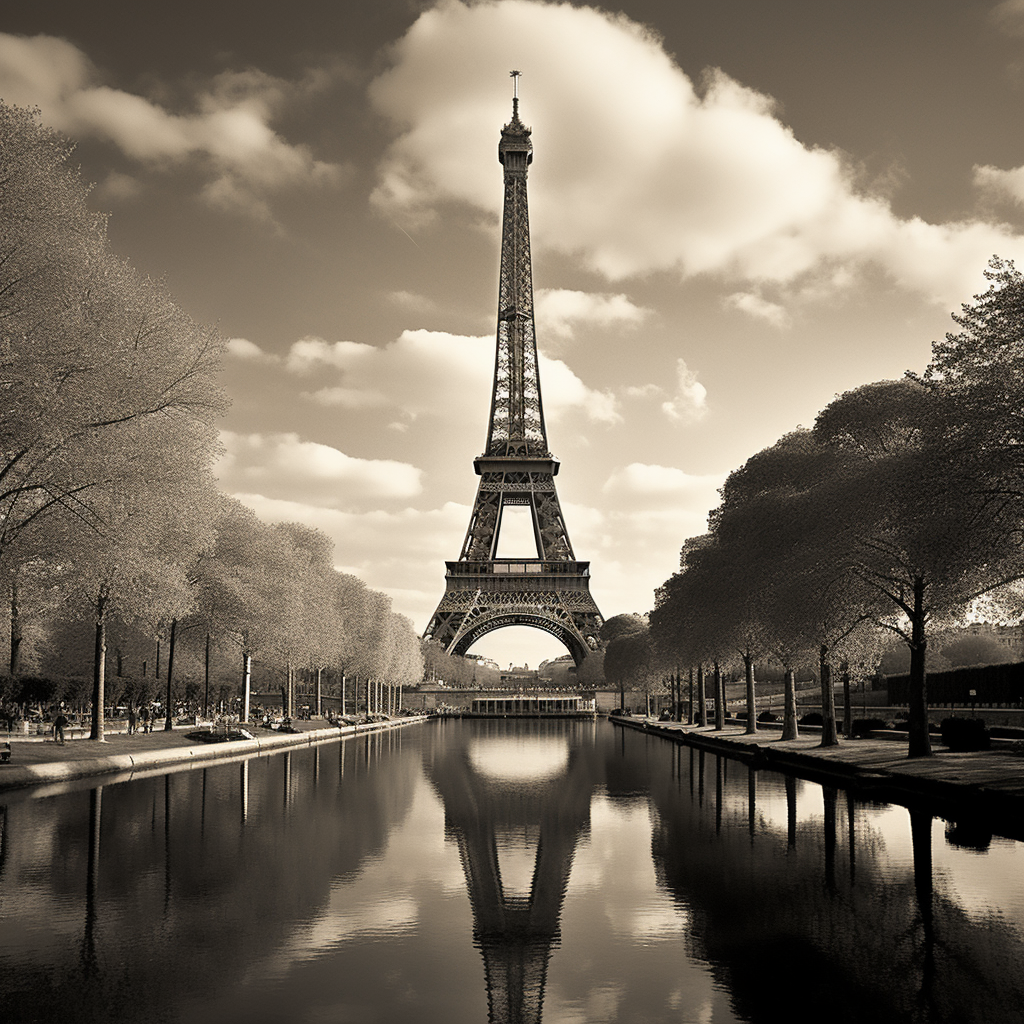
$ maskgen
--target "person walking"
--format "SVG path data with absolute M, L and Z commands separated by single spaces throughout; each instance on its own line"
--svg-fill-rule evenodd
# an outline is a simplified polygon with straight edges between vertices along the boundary
M 65 739 L 64 730 L 69 722 L 61 710 L 54 720 L 53 725 L 54 739 L 57 744 L 64 745 Z
M 129 708 L 128 717 L 128 722 L 127 731 L 128 735 L 134 735 L 137 730 L 137 715 L 134 706 Z
M 147 706 L 143 706 L 141 712 L 142 732 L 146 733 L 150 732 L 150 710 Z

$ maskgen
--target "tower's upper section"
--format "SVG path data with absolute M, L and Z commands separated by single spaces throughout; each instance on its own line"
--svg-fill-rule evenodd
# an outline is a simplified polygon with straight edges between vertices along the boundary
M 513 113 L 511 121 L 503 127 L 498 149 L 498 160 L 505 168 L 505 174 L 521 174 L 525 179 L 527 166 L 533 161 L 533 150 L 531 136 L 531 129 L 526 127 L 519 118 L 518 107 L 519 101 L 517 96 L 513 98 Z
M 531 131 L 519 119 L 517 94 L 513 100 L 512 120 L 502 128 L 497 156 L 504 169 L 504 195 L 494 387 L 485 457 L 549 459 L 542 406 L 535 333 L 529 222 L 527 196 L 527 168 L 533 157 Z M 512 72 L 514 80 L 518 84 L 518 72 Z

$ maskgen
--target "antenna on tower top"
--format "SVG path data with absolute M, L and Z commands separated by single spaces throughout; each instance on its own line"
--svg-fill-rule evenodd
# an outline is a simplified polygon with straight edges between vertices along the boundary
M 513 80 L 513 116 L 514 118 L 518 116 L 518 80 L 522 73 L 518 70 L 510 70 L 510 76 Z

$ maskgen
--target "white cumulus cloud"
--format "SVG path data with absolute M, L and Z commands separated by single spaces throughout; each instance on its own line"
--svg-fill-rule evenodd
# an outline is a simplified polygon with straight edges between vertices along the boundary
M 717 491 L 724 481 L 724 474 L 703 475 L 690 474 L 678 468 L 635 462 L 613 472 L 603 486 L 604 493 L 659 498 L 666 497 L 691 499 L 695 497 L 705 498 Z
M 250 362 L 278 362 L 277 357 L 265 352 L 256 343 L 244 338 L 236 337 L 229 339 L 226 343 L 226 348 L 228 355 L 240 360 Z
M 640 324 L 650 314 L 650 310 L 637 306 L 624 294 L 596 293 L 565 289 L 543 289 L 537 291 L 535 298 L 535 315 L 539 335 L 545 339 L 551 334 L 563 338 L 574 338 L 576 328 L 591 325 L 603 327 L 615 325 L 634 327 Z
M 114 143 L 127 157 L 151 167 L 192 161 L 207 176 L 201 194 L 207 204 L 272 221 L 267 196 L 289 186 L 314 186 L 337 183 L 343 176 L 343 167 L 317 159 L 306 145 L 288 143 L 270 126 L 277 112 L 294 97 L 319 84 L 321 75 L 302 83 L 289 82 L 253 69 L 242 72 L 224 71 L 194 96 L 190 110 L 177 114 L 147 98 L 104 85 L 101 73 L 83 52 L 66 40 L 43 35 L 25 38 L 0 32 L 0 95 L 11 104 L 40 107 L 45 122 L 76 138 L 94 137 Z
M 706 398 L 707 394 L 705 387 L 698 381 L 696 373 L 688 368 L 684 359 L 678 358 L 676 365 L 677 388 L 674 397 L 662 403 L 662 410 L 670 420 L 676 423 L 701 419 L 707 412 Z
M 725 300 L 727 305 L 757 319 L 762 319 L 774 326 L 780 328 L 787 326 L 790 320 L 788 312 L 783 306 L 772 302 L 753 292 L 738 292 L 730 295 Z
M 896 216 L 886 196 L 869 192 L 843 154 L 802 143 L 777 116 L 771 99 L 714 70 L 698 90 L 650 31 L 622 16 L 587 7 L 522 0 L 478 4 L 448 0 L 423 13 L 391 51 L 393 64 L 371 84 L 372 103 L 394 124 L 396 137 L 380 164 L 374 203 L 409 226 L 434 218 L 445 203 L 458 201 L 479 209 L 492 224 L 500 215 L 495 162 L 496 127 L 510 116 L 508 79 L 494 70 L 513 64 L 523 70 L 521 116 L 534 130 L 535 159 L 531 169 L 533 247 L 563 251 L 613 282 L 665 270 L 687 277 L 712 272 L 734 281 L 797 285 L 814 276 L 830 277 L 838 266 L 879 268 L 900 286 L 947 304 L 976 289 L 991 253 L 1024 258 L 1024 240 L 1007 227 L 976 220 L 940 224 Z
M 494 339 L 486 337 L 472 337 L 425 330 L 407 330 L 395 341 L 383 347 L 347 341 L 330 342 L 317 338 L 304 338 L 293 345 L 287 359 L 287 368 L 299 374 L 330 367 L 338 372 L 338 383 L 326 383 L 308 396 L 317 403 L 354 408 L 373 406 L 398 408 L 409 420 L 424 416 L 441 416 L 479 425 L 486 423 L 493 379 Z M 539 359 L 546 417 L 553 420 L 570 411 L 579 411 L 593 421 L 611 423 L 620 419 L 613 393 L 589 388 L 563 361 L 541 355 Z
M 344 507 L 369 499 L 410 499 L 422 491 L 422 470 L 409 464 L 391 460 L 363 459 L 350 456 L 328 445 L 303 440 L 295 433 L 265 434 L 240 434 L 223 430 L 221 439 L 225 452 L 216 470 L 225 490 L 250 489 L 257 485 L 269 495 L 309 501 L 327 507 Z

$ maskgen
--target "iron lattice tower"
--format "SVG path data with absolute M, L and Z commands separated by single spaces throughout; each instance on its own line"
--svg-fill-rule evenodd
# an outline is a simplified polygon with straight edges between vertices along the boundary
M 526 173 L 533 157 L 531 131 L 520 121 L 516 95 L 511 121 L 502 128 L 497 156 L 504 169 L 504 197 L 494 381 L 486 449 L 473 463 L 480 481 L 460 559 L 446 562 L 446 591 L 424 634 L 441 643 L 450 654 L 464 654 L 481 636 L 507 625 L 536 626 L 560 639 L 578 666 L 595 646 L 603 619 L 589 591 L 589 563 L 575 559 L 553 481 L 560 465 L 548 449 L 542 402 L 535 331 Z M 537 558 L 496 558 L 503 510 L 510 505 L 526 506 L 530 509 Z

